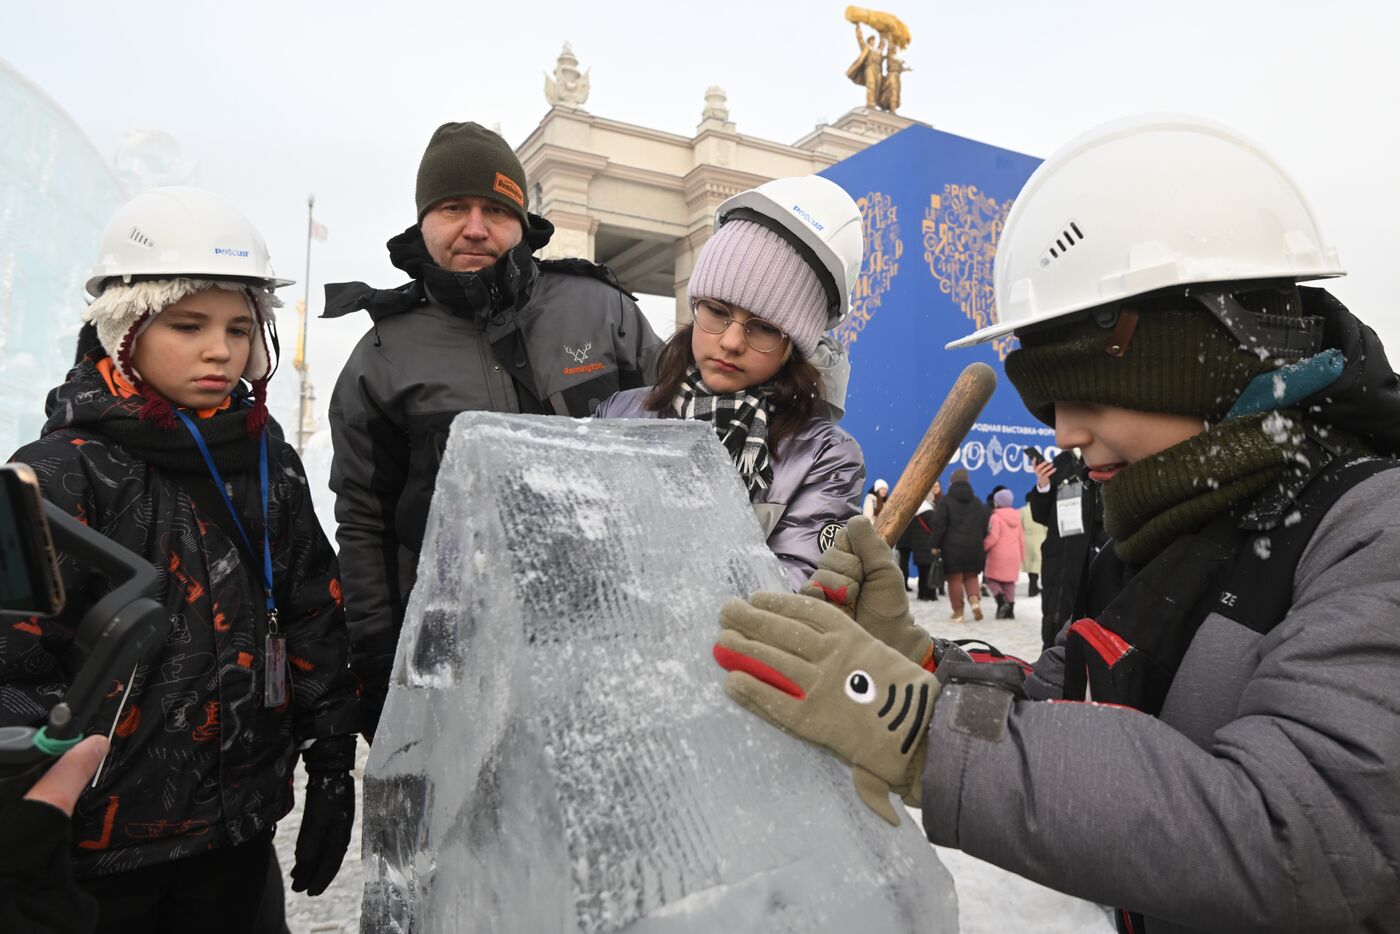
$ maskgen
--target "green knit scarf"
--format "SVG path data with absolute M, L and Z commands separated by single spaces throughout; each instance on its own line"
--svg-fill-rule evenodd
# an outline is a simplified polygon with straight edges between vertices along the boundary
M 1142 565 L 1160 553 L 1178 535 L 1198 529 L 1234 505 L 1248 500 L 1282 475 L 1290 463 L 1295 463 L 1303 448 L 1302 417 L 1298 411 L 1286 410 L 1237 418 L 1212 427 L 1198 435 L 1126 467 L 1103 486 L 1105 530 L 1114 538 L 1116 555 L 1129 564 Z

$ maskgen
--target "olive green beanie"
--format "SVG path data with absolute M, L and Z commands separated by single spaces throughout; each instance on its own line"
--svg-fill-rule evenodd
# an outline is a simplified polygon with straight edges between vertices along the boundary
M 1226 414 L 1250 380 L 1287 362 L 1245 351 L 1220 322 L 1198 302 L 1181 294 L 1124 302 L 1119 309 L 1137 311 L 1137 321 L 1124 348 L 1113 348 L 1116 319 L 1108 315 L 1103 325 L 1093 313 L 1062 326 L 1017 333 L 1021 346 L 1006 357 L 1004 370 L 1033 416 L 1053 427 L 1055 401 L 1098 403 L 1147 412 L 1185 415 L 1215 421 Z M 1250 310 L 1297 317 L 1302 312 L 1296 289 L 1238 294 L 1236 299 Z
M 434 133 L 421 159 L 416 182 L 416 202 L 419 221 L 437 203 L 447 198 L 477 196 L 497 202 L 513 211 L 527 229 L 526 176 L 518 157 L 501 136 L 473 122 L 444 123 Z

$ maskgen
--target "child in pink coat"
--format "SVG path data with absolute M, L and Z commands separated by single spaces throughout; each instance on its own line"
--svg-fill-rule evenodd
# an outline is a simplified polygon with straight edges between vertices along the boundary
M 984 582 L 997 603 L 996 619 L 1014 619 L 1015 584 L 1018 579 L 1023 558 L 1024 537 L 1019 514 L 1012 506 L 1013 494 L 1008 488 L 996 492 L 993 500 L 995 508 L 989 520 L 987 533 L 983 543 L 986 559 Z

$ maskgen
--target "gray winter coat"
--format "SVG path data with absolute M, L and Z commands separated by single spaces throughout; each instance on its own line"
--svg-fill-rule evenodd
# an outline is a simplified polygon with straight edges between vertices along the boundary
M 1147 914 L 1149 934 L 1194 931 L 1253 932 L 1275 931 L 1400 932 L 1400 470 L 1389 470 L 1357 484 L 1326 513 L 1295 570 L 1291 611 L 1264 637 L 1215 613 L 1206 617 L 1183 660 L 1159 717 L 1107 705 L 1015 700 L 1001 740 L 973 738 L 955 724 L 959 695 L 974 688 L 953 684 L 940 699 L 930 731 L 922 792 L 924 827 L 931 842 L 957 848 L 1063 892 Z M 1057 697 L 1063 688 L 1063 637 L 1040 658 L 1028 687 L 1039 697 Z
M 412 584 L 435 480 L 452 419 L 462 411 L 520 412 L 517 390 L 491 343 L 518 326 L 535 395 L 552 414 L 585 417 L 616 390 L 646 384 L 659 341 L 631 297 L 591 273 L 599 267 L 573 261 L 580 273 L 559 272 L 531 260 L 521 274 L 528 299 L 516 309 L 485 323 L 434 302 L 418 282 L 392 292 L 360 287 L 332 311 L 329 288 L 327 316 L 366 306 L 376 321 L 350 355 L 337 381 L 329 411 L 334 449 L 331 486 L 336 493 L 337 535 L 348 625 L 356 650 L 351 666 L 362 673 L 369 667 L 387 668 Z
M 795 590 L 803 586 L 814 570 L 822 550 L 823 531 L 829 529 L 826 539 L 859 512 L 858 503 L 866 472 L 860 447 L 850 435 L 827 418 L 815 418 L 773 451 L 773 483 L 753 505 L 757 518 L 766 535 L 768 545 L 781 562 Z M 596 416 L 610 418 L 642 418 L 675 417 L 672 412 L 656 413 L 642 407 L 647 388 L 622 391 L 599 406 Z

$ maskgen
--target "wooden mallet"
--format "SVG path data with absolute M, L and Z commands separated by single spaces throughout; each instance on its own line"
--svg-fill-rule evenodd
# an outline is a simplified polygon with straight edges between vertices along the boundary
M 956 381 L 926 431 L 875 522 L 876 532 L 893 548 L 951 458 L 954 452 L 968 433 L 995 390 L 997 378 L 993 368 L 981 361 L 966 366 Z

